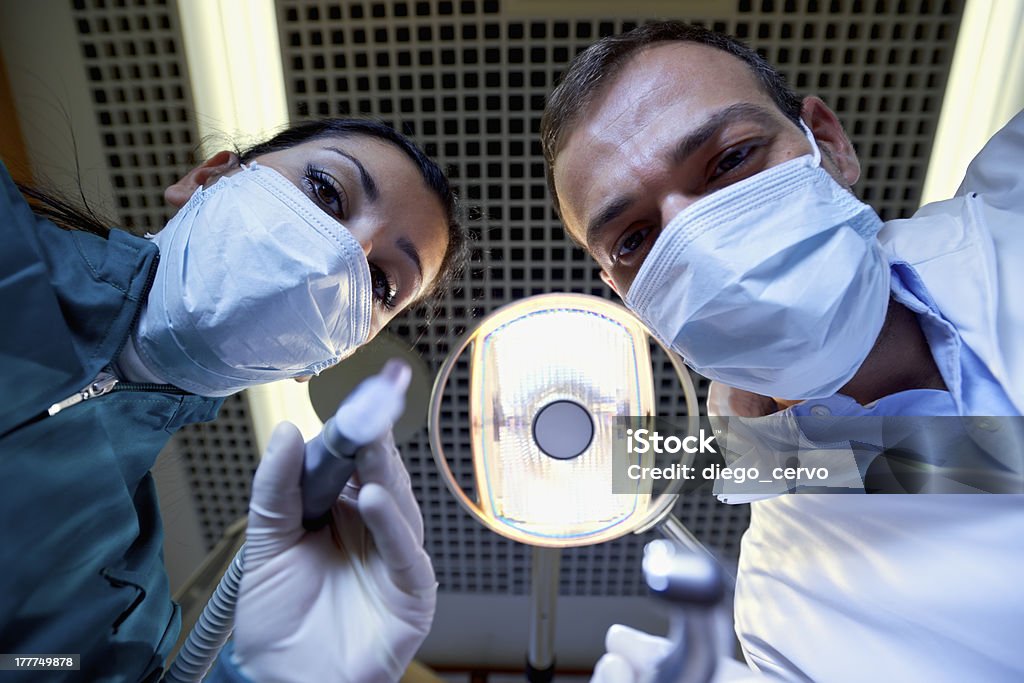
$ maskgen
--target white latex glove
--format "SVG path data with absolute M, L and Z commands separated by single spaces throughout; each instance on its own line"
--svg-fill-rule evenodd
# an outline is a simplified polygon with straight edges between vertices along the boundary
M 607 631 L 605 640 L 606 654 L 601 657 L 595 666 L 591 683 L 647 683 L 651 680 L 658 662 L 672 651 L 672 644 L 668 639 L 651 635 L 624 625 L 614 624 Z
M 390 433 L 361 451 L 357 457 L 357 476 L 348 484 L 333 509 L 333 524 L 312 533 L 303 528 L 300 482 L 304 450 L 302 435 L 294 425 L 284 422 L 276 428 L 254 478 L 246 545 L 245 570 L 241 583 L 234 635 L 234 660 L 244 674 L 258 683 L 284 681 L 394 682 L 399 679 L 428 632 L 435 611 L 437 582 L 423 543 L 423 523 L 407 474 Z
M 615 624 L 609 628 L 605 640 L 606 652 L 595 665 L 591 683 L 649 683 L 653 681 L 658 663 L 672 651 L 672 643 L 666 638 L 651 635 L 623 625 Z M 735 660 L 719 657 L 713 683 L 765 683 L 770 679 Z

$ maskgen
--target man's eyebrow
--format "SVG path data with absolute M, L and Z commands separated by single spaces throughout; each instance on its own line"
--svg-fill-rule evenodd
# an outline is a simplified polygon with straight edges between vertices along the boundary
M 590 220 L 587 225 L 586 232 L 586 246 L 589 248 L 596 240 L 600 232 L 611 222 L 617 218 L 629 208 L 634 203 L 635 198 L 631 196 L 621 196 L 604 205 Z
M 741 120 L 753 121 L 765 127 L 774 129 L 778 127 L 777 119 L 765 108 L 751 103 L 737 103 L 717 111 L 695 130 L 677 142 L 675 146 L 670 153 L 669 160 L 674 164 L 683 162 L 724 127 Z
M 408 238 L 403 236 L 396 241 L 396 245 L 402 252 L 406 254 L 416 267 L 419 277 L 421 283 L 423 279 L 422 265 L 419 253 L 414 244 Z
M 367 171 L 361 162 L 354 156 L 342 150 L 335 147 L 327 147 L 326 149 L 342 156 L 347 159 L 355 165 L 360 175 L 360 181 L 365 193 L 371 202 L 375 202 L 379 197 L 379 189 L 374 179 Z
M 750 103 L 737 103 L 717 111 L 696 129 L 681 139 L 669 153 L 669 160 L 674 165 L 683 161 L 702 146 L 724 127 L 740 120 L 753 120 L 768 128 L 778 128 L 778 122 L 768 109 Z M 588 248 L 595 243 L 599 233 L 612 221 L 616 219 L 634 203 L 636 197 L 628 196 L 620 196 L 606 203 L 588 222 L 586 228 L 586 244 Z

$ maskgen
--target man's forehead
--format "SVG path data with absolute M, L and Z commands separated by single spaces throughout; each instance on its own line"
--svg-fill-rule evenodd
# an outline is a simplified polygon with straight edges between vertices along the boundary
M 583 111 L 574 127 L 576 131 L 607 125 L 608 121 L 600 122 L 601 118 L 619 120 L 631 114 L 641 119 L 650 107 L 685 104 L 694 114 L 691 120 L 679 120 L 679 126 L 698 125 L 700 117 L 696 116 L 701 110 L 744 101 L 759 104 L 771 104 L 770 99 L 746 62 L 722 50 L 697 43 L 676 41 L 655 44 L 641 50 L 629 58 L 610 82 L 602 86 L 590 104 Z
M 625 157 L 635 160 L 648 155 L 665 153 L 655 145 L 656 130 L 670 126 L 672 136 L 683 137 L 688 130 L 698 127 L 715 111 L 741 103 L 750 103 L 771 110 L 776 108 L 744 61 L 724 51 L 697 43 L 676 41 L 651 45 L 632 56 L 580 114 L 561 149 L 554 168 L 554 178 L 566 222 L 577 238 L 583 240 L 581 221 L 594 197 L 586 197 L 588 187 L 625 169 L 611 168 L 604 155 L 594 152 L 600 148 L 609 152 L 627 147 L 633 150 Z

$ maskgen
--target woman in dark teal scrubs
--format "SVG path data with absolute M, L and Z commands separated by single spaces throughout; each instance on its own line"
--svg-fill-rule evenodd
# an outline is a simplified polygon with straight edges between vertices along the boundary
M 171 383 L 156 383 L 136 356 L 126 354 L 161 263 L 155 243 L 58 210 L 37 192 L 19 189 L 0 166 L 0 301 L 4 331 L 0 343 L 0 486 L 0 653 L 79 653 L 81 671 L 65 673 L 70 680 L 111 681 L 157 680 L 180 630 L 180 613 L 171 600 L 162 555 L 162 527 L 150 468 L 171 435 L 184 424 L 214 419 L 223 399 L 192 393 Z M 222 151 L 166 191 L 167 200 L 180 209 L 195 192 L 239 171 L 242 163 L 256 162 L 290 180 L 308 199 L 308 205 L 350 231 L 368 256 L 374 300 L 368 335 L 369 339 L 403 309 L 429 295 L 456 271 L 465 245 L 450 189 L 439 168 L 408 141 L 379 123 L 332 119 L 302 124 L 241 155 Z M 374 179 L 375 198 L 366 197 L 366 174 Z M 318 174 L 310 180 L 311 159 L 319 159 Z M 409 265 L 409 244 L 415 248 L 418 262 Z M 203 371 L 192 367 L 179 369 L 191 377 Z M 248 263 L 230 263 L 225 268 L 250 268 Z M 341 196 L 347 203 L 343 214 L 335 202 Z

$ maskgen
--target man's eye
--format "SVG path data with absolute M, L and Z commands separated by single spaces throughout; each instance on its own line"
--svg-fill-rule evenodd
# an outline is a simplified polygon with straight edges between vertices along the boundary
M 752 151 L 753 147 L 749 145 L 731 151 L 723 156 L 715 167 L 715 171 L 709 180 L 713 181 L 742 165 L 748 158 Z
M 309 190 L 315 200 L 335 216 L 342 218 L 345 212 L 343 191 L 332 176 L 321 169 L 309 165 L 305 172 L 304 179 Z
M 653 228 L 649 226 L 630 233 L 623 239 L 614 255 L 616 260 L 628 256 L 640 249 Z
M 380 303 L 385 309 L 390 310 L 395 307 L 398 296 L 398 291 L 396 286 L 392 280 L 384 270 L 374 264 L 370 264 L 371 280 L 374 299 Z

